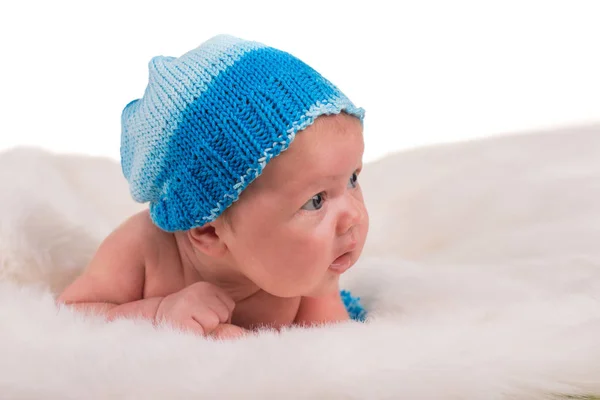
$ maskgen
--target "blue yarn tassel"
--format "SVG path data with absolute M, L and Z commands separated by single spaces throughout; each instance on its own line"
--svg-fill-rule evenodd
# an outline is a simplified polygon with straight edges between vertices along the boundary
M 361 322 L 365 321 L 367 315 L 367 311 L 364 308 L 360 303 L 360 297 L 355 297 L 351 295 L 350 291 L 346 290 L 341 290 L 340 293 L 342 299 L 348 313 L 351 319 Z

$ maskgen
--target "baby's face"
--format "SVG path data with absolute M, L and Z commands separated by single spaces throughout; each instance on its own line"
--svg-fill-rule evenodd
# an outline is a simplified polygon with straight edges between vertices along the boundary
M 261 175 L 242 194 L 240 198 L 228 212 L 228 222 L 223 230 L 222 236 L 230 250 L 236 267 L 263 290 L 280 297 L 320 295 L 336 289 L 339 275 L 356 262 L 362 250 L 368 230 L 368 216 L 360 186 L 356 179 L 361 170 L 364 145 L 360 121 L 352 116 L 341 114 L 333 116 L 323 116 L 317 119 L 314 124 L 298 134 L 288 149 L 269 163 Z

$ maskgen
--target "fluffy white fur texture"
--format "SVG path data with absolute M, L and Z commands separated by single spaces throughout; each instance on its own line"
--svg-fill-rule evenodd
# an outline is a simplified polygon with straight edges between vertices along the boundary
M 36 149 L 15 149 L 0 156 L 0 399 L 250 399 L 312 398 L 335 399 L 536 399 L 600 394 L 600 125 L 551 132 L 498 137 L 481 141 L 433 147 L 393 155 L 367 166 L 361 178 L 373 223 L 362 261 L 343 277 L 344 286 L 361 296 L 370 313 L 369 322 L 265 333 L 238 341 L 218 342 L 159 328 L 140 321 L 119 321 L 109 324 L 55 307 L 53 298 L 84 267 L 102 238 L 126 217 L 142 207 L 131 202 L 117 163 L 89 157 L 50 154 Z

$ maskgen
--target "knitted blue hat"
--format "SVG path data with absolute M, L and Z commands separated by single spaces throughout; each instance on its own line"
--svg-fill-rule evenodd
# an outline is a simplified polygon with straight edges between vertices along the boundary
M 217 218 L 263 170 L 268 162 L 287 148 L 298 132 L 312 124 L 317 117 L 324 114 L 336 114 L 342 111 L 363 119 L 365 110 L 355 107 L 340 90 L 310 67 L 290 54 L 262 44 L 220 34 L 178 58 L 158 56 L 149 61 L 149 81 L 143 97 L 127 104 L 122 113 L 121 163 L 123 172 L 130 185 L 130 191 L 135 201 L 142 203 L 149 202 L 151 218 L 156 225 L 166 231 L 186 230 L 203 225 Z

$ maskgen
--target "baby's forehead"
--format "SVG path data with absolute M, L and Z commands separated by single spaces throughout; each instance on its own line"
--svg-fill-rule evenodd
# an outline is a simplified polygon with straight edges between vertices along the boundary
M 288 149 L 272 160 L 265 168 L 263 174 L 259 179 L 263 187 L 272 191 L 281 192 L 293 191 L 299 187 L 309 186 L 313 183 L 345 178 L 361 165 L 364 146 L 362 135 L 362 126 L 357 118 L 347 116 L 348 120 L 344 120 L 342 116 L 320 117 L 314 125 L 298 133 Z

